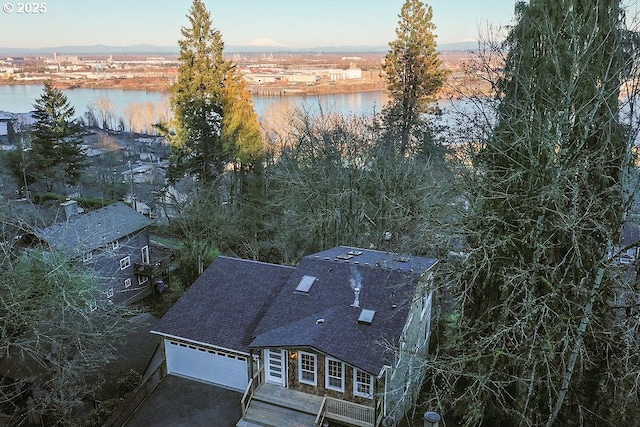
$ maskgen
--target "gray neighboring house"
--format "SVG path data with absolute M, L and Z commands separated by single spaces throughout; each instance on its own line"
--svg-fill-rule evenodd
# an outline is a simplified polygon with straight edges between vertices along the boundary
M 121 201 L 87 213 L 79 213 L 77 202 L 72 200 L 62 204 L 65 210 L 67 220 L 36 231 L 35 236 L 50 247 L 64 251 L 74 260 L 96 271 L 98 282 L 107 299 L 117 303 L 132 303 L 150 295 L 153 291 L 150 275 L 140 273 L 150 265 L 150 247 L 148 226 L 153 222 Z
M 305 257 L 296 268 L 221 256 L 212 263 L 161 320 L 151 332 L 162 337 L 168 373 L 245 392 L 242 402 L 243 416 L 237 426 L 262 425 L 283 426 L 283 419 L 296 419 L 297 425 L 313 425 L 323 419 L 332 424 L 363 426 L 394 425 L 414 402 L 424 376 L 421 362 L 426 356 L 429 342 L 433 285 L 431 270 L 438 260 L 341 246 Z M 285 407 L 289 412 L 269 421 L 275 411 Z

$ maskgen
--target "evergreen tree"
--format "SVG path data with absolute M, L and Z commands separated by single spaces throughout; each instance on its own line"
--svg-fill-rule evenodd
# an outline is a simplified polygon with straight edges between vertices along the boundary
M 259 120 L 253 106 L 253 102 L 250 94 L 246 87 L 246 80 L 232 68 L 226 80 L 223 92 L 223 110 L 222 131 L 221 135 L 225 156 L 234 166 L 234 170 L 229 191 L 231 202 L 239 200 L 235 195 L 245 194 L 246 187 L 250 182 L 261 187 L 260 179 L 246 180 L 247 174 L 254 172 L 256 167 L 260 168 L 263 157 L 263 139 Z
M 54 87 L 52 81 L 46 81 L 44 87 L 43 92 L 33 105 L 34 109 L 33 115 L 36 121 L 33 127 L 31 146 L 32 150 L 32 159 L 40 178 L 45 178 L 49 191 L 57 183 L 73 184 L 77 183 L 86 164 L 84 155 L 80 146 L 82 142 L 82 127 L 74 118 L 75 110 L 64 93 L 60 90 Z
M 633 56 L 619 1 L 605 0 L 533 0 L 516 5 L 516 22 L 505 43 L 508 50 L 504 74 L 496 87 L 502 92 L 495 127 L 478 158 L 472 188 L 472 208 L 467 225 L 469 252 L 460 278 L 462 309 L 451 321 L 435 375 L 445 373 L 444 383 L 454 384 L 444 404 L 449 406 L 451 417 L 466 426 L 638 425 L 638 398 L 635 378 L 640 367 L 637 352 L 638 315 L 624 319 L 614 308 L 617 294 L 625 287 L 611 261 L 610 251 L 617 239 L 625 213 L 624 186 L 630 160 L 628 128 L 621 123 L 620 88 L 629 77 Z
M 389 138 L 399 141 L 399 151 L 402 155 L 410 149 L 414 139 L 422 139 L 422 136 L 416 135 L 424 124 L 423 115 L 429 111 L 429 105 L 445 82 L 447 74 L 443 68 L 436 47 L 435 25 L 431 22 L 433 9 L 419 0 L 406 0 L 402 7 L 396 31 L 397 38 L 389 43 L 390 49 L 385 58 L 383 65 L 391 100 L 383 112 Z
M 262 134 L 259 120 L 254 108 L 251 96 L 246 86 L 246 81 L 234 69 L 227 79 L 223 94 L 223 105 L 224 117 L 222 123 L 222 136 L 227 157 L 248 168 L 252 167 L 262 160 L 263 150 Z
M 174 116 L 175 135 L 171 138 L 172 153 L 169 177 L 175 181 L 185 174 L 196 175 L 202 184 L 210 183 L 221 174 L 228 157 L 221 138 L 224 100 L 223 93 L 225 81 L 231 69 L 231 63 L 223 58 L 224 44 L 219 30 L 213 28 L 211 17 L 202 0 L 194 0 L 187 17 L 190 23 L 190 27 L 183 27 L 181 31 L 183 38 L 178 41 L 180 48 L 180 64 L 177 80 L 171 88 L 171 106 Z

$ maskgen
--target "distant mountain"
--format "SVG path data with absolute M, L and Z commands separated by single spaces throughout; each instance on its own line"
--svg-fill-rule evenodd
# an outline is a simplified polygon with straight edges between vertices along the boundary
M 479 41 L 465 41 L 467 42 L 446 43 L 437 45 L 437 50 L 442 51 L 473 51 L 479 49 Z
M 89 46 L 67 46 L 36 48 L 10 48 L 0 47 L 0 56 L 20 56 L 51 55 L 55 52 L 59 54 L 92 55 L 127 54 L 179 54 L 179 46 L 160 46 L 147 44 L 124 46 L 111 46 L 98 44 Z M 388 46 L 323 46 L 308 48 L 292 48 L 264 39 L 254 40 L 251 45 L 229 45 L 224 47 L 227 53 L 276 53 L 281 52 L 300 53 L 383 53 L 388 51 Z M 438 45 L 438 51 L 455 51 L 478 50 L 478 42 L 470 42 L 450 43 Z

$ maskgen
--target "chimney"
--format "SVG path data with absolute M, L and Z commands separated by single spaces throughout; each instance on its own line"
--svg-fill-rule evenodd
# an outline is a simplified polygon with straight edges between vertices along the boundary
M 79 215 L 79 213 L 77 201 L 73 200 L 68 200 L 68 201 L 61 203 L 61 205 L 60 206 L 64 208 L 67 221 L 68 221 L 73 217 Z

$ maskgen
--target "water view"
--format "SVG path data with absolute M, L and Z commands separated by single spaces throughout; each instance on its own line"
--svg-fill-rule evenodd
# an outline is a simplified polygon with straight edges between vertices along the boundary
M 126 117 L 133 105 L 135 110 L 147 110 L 146 115 L 154 120 L 169 116 L 169 96 L 167 92 L 132 90 L 75 88 L 63 91 L 75 109 L 78 116 L 82 115 L 92 106 L 96 107 L 100 102 L 107 101 L 116 119 L 120 117 Z M 368 116 L 378 113 L 387 101 L 387 94 L 381 91 L 362 92 L 326 95 L 273 97 L 267 96 L 254 96 L 254 104 L 257 114 L 262 118 L 270 108 L 279 105 L 290 104 L 314 113 L 321 112 L 328 113 L 333 112 L 345 115 Z M 32 105 L 42 92 L 42 85 L 0 85 L 0 111 L 7 111 L 17 113 L 27 112 L 33 109 Z

